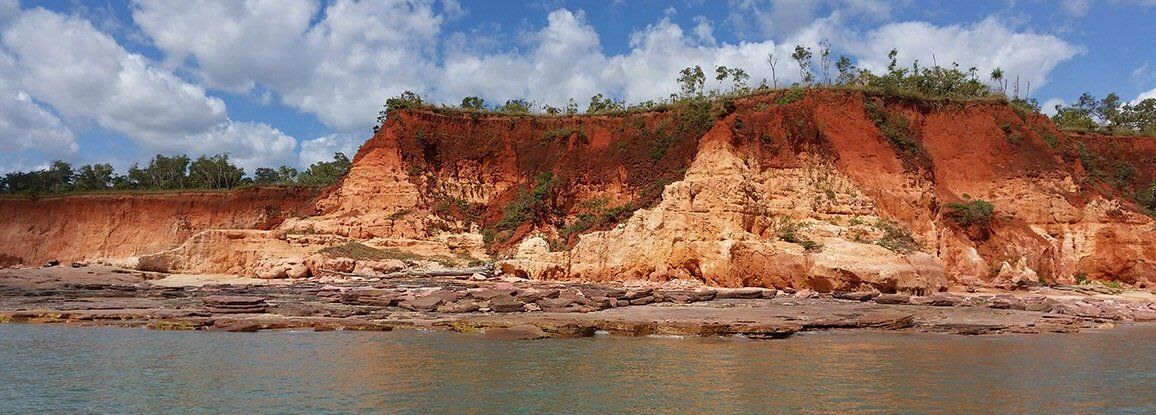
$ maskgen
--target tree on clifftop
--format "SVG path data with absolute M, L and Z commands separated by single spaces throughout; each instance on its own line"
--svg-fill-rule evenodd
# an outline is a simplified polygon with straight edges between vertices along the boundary
M 292 184 L 296 182 L 299 174 L 297 169 L 282 165 L 277 169 L 266 167 L 260 167 L 255 170 L 253 176 L 253 183 L 257 185 L 267 185 Z
M 526 115 L 531 113 L 532 104 L 524 100 L 513 99 L 511 100 L 507 100 L 505 104 L 498 108 L 498 111 L 505 114 L 514 115 Z
M 808 84 L 812 83 L 813 77 L 810 70 L 812 55 L 810 48 L 807 48 L 801 45 L 797 45 L 795 48 L 794 53 L 791 55 L 792 59 L 796 61 L 800 69 L 801 77 L 804 84 Z
M 598 93 L 591 97 L 590 103 L 586 112 L 588 114 L 596 114 L 623 110 L 624 104 L 622 101 L 614 100 L 610 98 L 604 98 L 602 93 Z
M 421 107 L 424 103 L 421 97 L 412 91 L 406 90 L 399 95 L 387 99 L 383 109 L 378 113 L 377 122 L 373 128 L 375 134 L 384 123 L 387 117 L 388 113 L 398 109 L 413 108 Z
M 335 182 L 340 179 L 349 172 L 351 165 L 350 159 L 344 154 L 339 152 L 334 155 L 333 161 L 329 162 L 320 162 L 312 164 L 309 168 L 298 176 L 298 180 L 299 184 L 316 186 L 325 185 Z
M 703 89 L 705 85 L 705 75 L 701 67 L 697 66 L 684 68 L 680 71 L 680 75 L 677 80 L 679 84 L 684 97 L 703 96 Z
M 85 165 L 80 168 L 73 179 L 73 186 L 78 190 L 90 191 L 111 189 L 115 183 L 115 173 L 111 164 L 106 164 Z
M 136 164 L 130 167 L 128 174 L 128 183 L 135 188 L 158 189 L 180 189 L 187 188 L 187 170 L 190 160 L 188 156 L 184 155 L 166 156 L 158 154 L 152 159 L 147 167 L 142 169 Z
M 485 110 L 485 103 L 484 99 L 475 96 L 471 96 L 462 99 L 460 107 L 464 109 L 475 110 Z
M 190 164 L 189 171 L 189 182 L 191 187 L 211 189 L 227 189 L 235 187 L 241 183 L 244 176 L 244 169 L 231 164 L 228 153 L 209 157 L 202 155 Z

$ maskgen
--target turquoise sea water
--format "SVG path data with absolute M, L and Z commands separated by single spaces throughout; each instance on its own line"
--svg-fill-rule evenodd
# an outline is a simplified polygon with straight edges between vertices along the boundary
M 966 413 L 1074 413 L 1156 413 L 1156 327 L 1128 327 L 1083 334 L 970 337 L 946 335 L 848 332 L 803 334 L 784 340 L 633 338 L 550 339 L 534 341 L 497 341 L 463 334 L 402 331 L 389 333 L 313 332 L 213 333 L 26 325 L 0 325 L 0 413 L 133 413 L 148 414 L 349 413 L 478 414 L 535 413 Z

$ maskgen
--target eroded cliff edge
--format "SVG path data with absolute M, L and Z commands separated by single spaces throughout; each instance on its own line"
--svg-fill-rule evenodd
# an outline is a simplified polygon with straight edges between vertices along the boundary
M 287 217 L 308 214 L 319 191 L 313 188 L 290 187 L 286 188 L 249 188 L 227 192 L 199 191 L 163 193 L 125 193 L 95 194 L 34 199 L 24 198 L 0 198 L 0 266 L 17 264 L 38 265 L 51 260 L 66 262 L 105 259 L 120 264 L 135 265 L 135 257 L 174 248 L 198 233 L 215 229 L 274 229 Z
M 1156 278 L 1156 223 L 1130 198 L 1129 190 L 1151 183 L 1156 173 L 1156 138 L 1073 135 L 1058 131 L 1047 118 L 997 102 L 920 101 L 881 97 L 852 91 L 810 90 L 800 96 L 784 91 L 713 103 L 710 107 L 675 107 L 649 112 L 607 116 L 523 117 L 427 109 L 395 111 L 358 153 L 348 176 L 316 198 L 258 196 L 253 203 L 225 204 L 172 194 L 175 205 L 212 214 L 190 226 L 178 211 L 161 210 L 141 221 L 111 221 L 107 218 L 147 211 L 148 202 L 92 203 L 83 197 L 33 201 L 1 200 L 0 254 L 32 263 L 48 258 L 60 259 L 139 256 L 141 267 L 169 272 L 250 274 L 303 277 L 334 269 L 363 273 L 386 272 L 402 261 L 465 262 L 497 260 L 504 272 L 540 279 L 578 280 L 693 279 L 712 285 L 809 288 L 822 291 L 871 289 L 923 293 L 970 286 L 1009 287 L 1088 278 L 1147 286 Z M 964 225 L 948 219 L 948 203 L 983 199 L 996 207 L 992 219 L 980 225 Z M 382 265 L 381 258 L 335 258 L 331 248 L 354 242 L 395 254 L 394 264 Z M 45 227 L 43 210 L 55 203 L 71 206 L 68 226 Z M 269 207 L 301 215 L 268 214 Z

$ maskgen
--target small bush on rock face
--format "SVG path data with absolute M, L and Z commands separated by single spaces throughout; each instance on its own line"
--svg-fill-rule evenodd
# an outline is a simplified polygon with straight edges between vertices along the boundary
M 866 114 L 874 123 L 893 149 L 901 155 L 901 160 L 909 170 L 915 170 L 928 164 L 928 156 L 922 144 L 912 133 L 907 118 L 902 113 L 889 111 L 884 104 L 873 99 L 865 99 L 864 108 Z
M 897 223 L 880 220 L 875 223 L 875 227 L 883 231 L 884 235 L 876 243 L 880 246 L 892 251 L 900 253 L 907 253 L 920 250 L 920 245 L 914 239 L 910 231 L 902 228 Z
M 948 219 L 964 227 L 973 226 L 988 226 L 994 213 L 994 205 L 986 201 L 977 199 L 963 202 L 953 202 L 946 205 L 948 211 L 945 215 Z
M 776 103 L 780 105 L 788 105 L 792 103 L 796 102 L 804 98 L 805 92 L 802 88 L 794 87 L 785 93 L 776 100 Z
M 1156 180 L 1147 188 L 1137 191 L 1137 192 L 1134 198 L 1136 202 L 1146 209 L 1150 215 L 1156 216 Z
M 799 231 L 808 228 L 811 224 L 803 222 L 796 222 L 786 217 L 781 217 L 777 224 L 777 234 L 780 239 L 786 242 L 802 245 L 806 251 L 811 252 L 822 251 L 823 245 L 818 243 L 811 239 L 799 233 Z

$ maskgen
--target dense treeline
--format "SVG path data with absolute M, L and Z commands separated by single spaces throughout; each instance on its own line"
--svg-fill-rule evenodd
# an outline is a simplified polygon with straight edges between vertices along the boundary
M 1075 104 L 1067 107 L 1056 105 L 1056 113 L 1052 118 L 1055 123 L 1062 128 L 1072 130 L 1103 131 L 1109 133 L 1116 133 L 1150 135 L 1156 135 L 1156 98 L 1148 98 L 1135 103 L 1124 103 L 1116 93 L 1110 93 L 1102 99 L 1098 99 L 1089 93 L 1083 93 Z
M 83 165 L 77 168 L 66 162 L 54 161 L 45 169 L 27 172 L 13 172 L 0 177 L 0 193 L 34 196 L 64 194 L 74 192 L 92 192 L 118 190 L 173 190 L 196 189 L 230 189 L 246 186 L 273 185 L 294 185 L 323 186 L 336 181 L 347 173 L 351 165 L 349 158 L 341 153 L 336 153 L 332 161 L 315 163 L 303 172 L 287 166 L 277 168 L 259 167 L 250 175 L 246 175 L 244 169 L 231 163 L 228 154 L 204 156 L 192 159 L 186 155 L 156 155 L 143 167 L 138 164 L 132 165 L 124 175 L 117 174 L 110 164 Z

